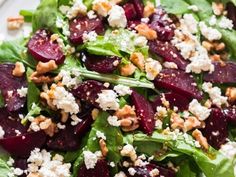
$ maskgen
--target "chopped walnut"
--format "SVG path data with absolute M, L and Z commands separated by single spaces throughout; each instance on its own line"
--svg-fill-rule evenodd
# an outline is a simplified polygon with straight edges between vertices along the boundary
M 224 6 L 223 3 L 213 2 L 212 3 L 212 7 L 214 14 L 218 16 L 222 14 L 224 10 Z
M 91 115 L 93 119 L 94 120 L 95 120 L 99 113 L 99 110 L 96 108 L 94 108 L 91 113 Z
M 22 77 L 23 76 L 25 72 L 25 68 L 22 62 L 16 62 L 15 65 L 15 67 L 12 72 L 12 75 L 18 77 Z
M 127 64 L 120 67 L 120 74 L 123 76 L 128 76 L 132 75 L 135 71 L 136 67 L 131 63 L 129 64 Z
M 58 67 L 55 61 L 54 60 L 50 60 L 50 61 L 45 63 L 41 62 L 38 63 L 36 67 L 36 70 L 38 74 L 44 74 L 57 69 Z
M 197 140 L 195 141 L 198 141 L 201 146 L 205 149 L 208 150 L 209 149 L 209 145 L 206 138 L 202 135 L 201 131 L 200 131 L 197 129 L 192 132 L 192 136 Z
M 54 78 L 52 78 L 48 76 L 41 75 L 36 72 L 33 72 L 30 77 L 29 79 L 33 82 L 37 84 L 47 83 L 51 83 L 54 82 Z
M 213 61 L 221 61 L 221 56 L 217 54 L 214 54 L 210 56 L 210 59 Z
M 228 87 L 226 90 L 226 96 L 227 96 L 229 101 L 231 102 L 235 102 L 236 100 L 236 87 Z
M 24 23 L 24 17 L 20 15 L 19 16 L 13 17 L 11 17 L 7 18 L 7 26 L 9 30 L 17 30 L 21 28 L 21 27 Z
M 214 47 L 214 46 L 211 42 L 207 41 L 203 41 L 202 44 L 203 47 L 207 49 L 207 51 L 211 51 Z
M 61 122 L 66 123 L 69 117 L 69 113 L 68 113 L 63 110 L 61 110 Z
M 144 8 L 143 16 L 145 17 L 149 17 L 150 16 L 155 12 L 155 8 L 154 4 L 148 1 L 146 6 Z
M 53 101 L 46 92 L 41 92 L 40 94 L 40 98 L 43 98 L 41 99 L 46 100 L 47 105 L 53 110 L 56 110 L 56 108 L 54 104 L 53 105 Z
M 107 148 L 105 140 L 101 139 L 99 140 L 99 144 L 103 157 L 106 157 L 108 152 L 108 148 Z
M 191 116 L 187 118 L 184 123 L 184 128 L 182 129 L 186 132 L 193 129 L 194 128 L 199 128 L 201 126 L 201 122 L 195 117 L 193 116 Z
M 145 67 L 145 60 L 143 54 L 139 52 L 135 52 L 131 54 L 130 59 L 133 64 L 137 66 L 140 70 L 144 71 Z
M 143 23 L 142 23 L 138 25 L 134 28 L 138 31 L 138 34 L 144 36 L 149 40 L 153 40 L 157 38 L 157 34 L 155 30 L 152 29 L 147 25 Z
M 112 7 L 112 6 L 109 1 L 98 1 L 100 2 L 96 2 L 95 5 L 94 3 L 92 9 L 98 13 L 96 14 L 98 14 L 105 17 L 105 15 L 106 17 L 109 11 Z
M 171 116 L 171 120 L 170 118 L 171 124 L 171 128 L 174 129 L 183 129 L 184 127 L 184 120 L 180 117 L 181 116 L 175 113 L 172 113 Z
M 122 108 L 117 110 L 114 115 L 118 117 L 120 119 L 126 118 L 129 117 L 135 117 L 136 115 L 134 108 L 128 105 L 126 105 Z
M 212 45 L 214 45 L 214 49 L 217 51 L 223 51 L 225 48 L 225 44 L 222 42 L 218 43 L 216 42 Z
M 39 173 L 30 173 L 26 176 L 29 177 L 41 177 Z

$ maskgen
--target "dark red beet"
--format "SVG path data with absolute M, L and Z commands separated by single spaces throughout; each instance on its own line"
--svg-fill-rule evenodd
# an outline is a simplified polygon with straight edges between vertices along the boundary
M 104 56 L 88 55 L 87 53 L 86 58 L 84 64 L 88 70 L 95 71 L 99 73 L 111 73 L 115 71 L 118 67 L 119 64 L 121 60 L 119 57 L 113 56 Z
M 162 57 L 164 61 L 170 62 L 174 62 L 178 67 L 179 69 L 184 70 L 185 70 L 186 66 L 188 65 L 188 61 L 186 61 L 175 47 L 171 44 L 170 43 L 157 40 L 151 40 L 153 41 L 149 41 L 148 44 L 150 48 L 150 51 Z
M 107 88 L 103 85 L 103 83 L 93 80 L 88 80 L 86 81 L 85 81 L 79 85 L 78 86 L 78 87 L 73 90 L 73 93 L 75 97 L 79 98 L 83 101 L 85 101 L 95 106 L 97 106 L 96 100 L 98 97 L 98 93 L 102 92 L 100 91 Z
M 77 135 L 75 135 L 74 131 L 74 127 L 73 127 L 70 125 L 66 125 L 66 128 L 62 130 L 61 130 L 50 139 L 48 140 L 47 145 L 48 148 L 53 150 L 66 151 L 71 151 L 76 150 L 79 146 L 79 139 Z
M 174 26 L 172 22 L 168 17 L 167 13 L 161 8 L 157 8 L 156 12 L 153 15 L 150 22 L 150 27 L 156 31 L 158 36 L 158 39 L 162 41 L 169 41 L 173 38 L 174 34 L 174 30 L 175 30 Z
M 83 39 L 82 39 L 84 32 L 90 33 L 88 32 L 94 31 L 99 34 L 103 33 L 104 29 L 104 28 L 103 24 L 102 19 L 98 18 L 94 19 L 90 19 L 87 17 L 79 17 L 75 19 L 74 19 L 69 22 L 69 26 L 70 36 L 69 38 L 72 43 L 75 44 L 81 44 L 83 43 Z
M 214 72 L 210 73 L 205 73 L 204 76 L 204 81 L 208 81 L 208 82 L 224 84 L 225 83 L 232 83 L 232 84 L 236 83 L 236 63 L 234 62 L 225 62 L 225 64 L 223 65 L 219 62 L 215 62 L 214 64 L 215 68 Z
M 5 103 L 8 111 L 12 112 L 13 111 L 17 111 L 23 107 L 25 103 L 26 99 L 25 97 L 21 99 L 17 92 L 17 89 L 21 89 L 23 87 L 27 87 L 26 77 L 24 76 L 20 77 L 16 77 L 12 75 L 12 72 L 14 68 L 14 64 L 0 64 L 0 81 L 1 79 L 0 85 L 0 89 L 2 94 L 4 98 Z M 12 90 L 12 94 L 10 93 Z
M 128 177 L 151 177 L 150 172 L 155 169 L 158 169 L 159 171 L 159 175 L 154 176 L 157 177 L 175 177 L 175 172 L 173 170 L 166 168 L 153 164 L 149 164 L 143 167 L 134 167 L 134 168 L 136 172 L 134 176 L 131 176 L 131 175 L 127 173 L 128 175 Z
M 22 170 L 27 170 L 28 166 L 27 163 L 27 159 L 16 158 L 15 160 L 14 158 L 14 166 L 13 164 L 14 168 L 20 168 Z M 26 177 L 26 174 L 22 174 L 24 175 L 18 176 L 19 177 Z
M 78 174 L 78 176 L 76 177 L 110 177 L 109 172 L 109 168 L 106 161 L 102 159 L 100 160 L 98 160 L 95 167 L 91 169 L 87 169 L 85 165 L 84 163 L 79 169 Z
M 87 133 L 90 128 L 92 123 L 93 123 L 93 118 L 92 120 L 91 113 L 90 115 L 86 116 L 83 121 L 78 124 L 75 128 L 74 133 L 80 137 L 81 137 Z
M 234 25 L 234 29 L 236 29 L 236 7 L 232 2 L 228 2 L 226 8 L 228 13 L 227 14 L 228 18 L 232 20 Z
M 185 97 L 177 93 L 169 92 L 171 93 L 164 93 L 160 95 L 152 102 L 152 106 L 154 110 L 155 111 L 156 111 L 156 107 L 159 106 L 163 106 L 162 101 L 162 100 L 160 99 L 165 98 L 168 102 L 169 100 L 170 106 L 173 110 L 173 107 L 177 107 L 179 111 L 189 110 L 188 109 L 189 101 L 190 100 Z
M 236 125 L 236 107 L 227 107 L 229 108 L 225 108 L 224 107 L 223 112 L 227 120 L 230 124 Z
M 61 64 L 64 62 L 65 58 L 63 51 L 59 44 L 58 45 L 57 41 L 53 41 L 50 39 L 51 35 L 48 31 L 44 30 L 38 30 L 32 37 L 29 42 L 28 45 L 28 51 L 35 59 L 43 62 L 47 62 L 54 59 L 57 64 Z
M 131 98 L 132 102 L 135 107 L 135 110 L 137 115 L 140 119 L 140 127 L 145 133 L 151 135 L 155 127 L 154 112 L 151 105 L 144 97 L 145 96 L 140 95 L 140 94 L 133 90 L 132 95 L 131 93 Z
M 197 85 L 195 81 L 191 75 L 180 70 L 170 69 L 163 69 L 159 75 L 155 78 L 154 83 L 156 88 L 162 88 L 181 94 L 185 97 L 191 98 L 195 98 L 200 100 L 202 98 L 202 94 L 201 93 L 198 89 L 196 85 Z
M 136 18 L 137 16 L 137 15 L 134 5 L 131 3 L 127 3 L 123 6 L 123 10 L 124 9 L 127 20 L 131 20 Z
M 0 139 L 0 145 L 7 151 L 12 155 L 16 156 L 17 157 L 28 157 L 31 151 L 36 148 L 41 148 L 44 144 L 46 140 L 46 134 L 42 131 L 38 131 L 40 132 L 32 132 L 23 134 L 23 135 L 12 137 Z
M 143 17 L 144 5 L 142 1 L 143 0 L 132 0 L 133 3 L 136 11 L 137 15 L 138 18 L 142 18 Z
M 206 125 L 202 132 L 203 132 L 203 134 L 207 139 L 209 144 L 214 147 L 214 148 L 219 149 L 221 145 L 225 143 L 227 138 L 228 138 L 227 121 L 227 120 L 220 108 L 213 108 L 211 112 L 211 114 L 209 118 L 205 121 Z

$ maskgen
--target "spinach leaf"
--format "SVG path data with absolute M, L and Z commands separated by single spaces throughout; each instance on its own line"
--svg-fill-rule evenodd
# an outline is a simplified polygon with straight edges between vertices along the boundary
M 42 109 L 40 108 L 42 107 L 40 107 L 34 103 L 33 103 L 31 107 L 28 111 L 28 113 L 25 117 L 25 118 L 21 120 L 21 122 L 23 125 L 27 125 L 25 124 L 27 123 L 29 118 L 32 116 L 36 116 L 40 114 Z
M 181 14 L 182 14 L 189 11 L 188 7 L 190 7 L 188 6 L 190 5 L 183 0 L 177 0 L 179 1 L 173 0 L 161 0 L 161 4 L 165 10 L 169 13 L 178 15 Z
M 32 22 L 32 18 L 34 11 L 30 10 L 22 10 L 18 13 L 20 13 L 20 15 L 24 16 L 24 21 L 27 22 Z
M 2 177 L 7 177 L 11 172 L 12 174 L 12 171 L 8 165 L 7 165 L 6 161 L 0 158 L 0 173 Z
M 220 177 L 225 176 L 230 177 L 234 177 L 234 169 L 233 162 L 218 151 L 212 148 L 209 149 L 208 152 L 205 152 L 195 146 L 193 138 L 189 135 L 185 134 L 180 134 L 178 135 L 174 134 L 164 135 L 160 133 L 156 132 L 154 132 L 152 136 L 148 136 L 144 134 L 139 133 L 134 135 L 134 143 L 139 141 L 147 143 L 153 142 L 160 143 L 165 143 L 165 145 L 169 147 L 171 150 L 185 154 L 193 158 L 196 163 L 198 166 L 206 176 L 207 177 Z
M 27 50 L 25 46 L 24 48 L 24 40 L 20 39 L 19 40 L 9 41 L 4 41 L 0 46 L 0 63 L 13 63 L 18 62 L 16 61 L 22 62 L 28 66 L 32 68 L 35 68 L 36 64 L 36 61 L 29 56 L 28 55 L 26 52 Z
M 182 176 L 187 177 L 197 177 L 197 174 L 194 172 L 192 170 L 190 166 L 191 161 L 187 160 L 185 161 L 184 161 L 180 164 L 179 169 L 176 175 L 176 177 L 184 177 Z
M 51 31 L 52 32 L 57 32 L 58 30 L 56 26 L 56 20 L 59 13 L 58 12 L 58 1 L 56 0 L 42 0 L 40 4 L 37 9 L 33 15 L 32 22 L 33 31 L 35 31 L 39 29 L 45 28 Z

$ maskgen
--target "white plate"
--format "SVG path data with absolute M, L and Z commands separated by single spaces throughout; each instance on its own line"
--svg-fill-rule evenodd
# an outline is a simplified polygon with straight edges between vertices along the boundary
M 6 40 L 10 40 L 20 36 L 23 35 L 23 28 L 19 30 L 13 31 L 8 31 L 7 28 L 7 23 L 6 21 L 8 17 L 13 16 L 13 17 L 18 15 L 20 10 L 24 9 L 27 10 L 32 10 L 36 8 L 40 1 L 41 0 L 0 0 L 0 23 L 1 21 L 0 35 L 4 37 Z M 31 24 L 27 24 L 24 26 L 28 26 Z

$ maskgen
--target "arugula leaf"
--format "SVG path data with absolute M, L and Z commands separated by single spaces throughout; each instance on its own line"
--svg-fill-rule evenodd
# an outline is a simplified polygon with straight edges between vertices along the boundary
M 11 168 L 7 165 L 6 161 L 0 158 L 0 173 L 2 177 L 7 177 L 8 175 L 8 174 L 12 173 L 12 172 Z
M 34 11 L 32 10 L 20 10 L 19 14 L 23 16 L 24 16 L 24 21 L 27 22 L 32 22 L 32 18 Z
M 183 0 L 177 0 L 179 1 L 173 0 L 161 0 L 161 4 L 165 10 L 169 13 L 178 15 L 181 14 L 182 14 L 189 11 L 188 7 L 190 7 L 188 6 L 190 5 Z
M 177 135 L 175 134 L 164 135 L 160 133 L 156 132 L 154 132 L 152 136 L 148 136 L 144 134 L 140 133 L 134 135 L 134 143 L 139 141 L 144 142 L 147 144 L 151 142 L 161 143 L 165 143 L 165 145 L 169 147 L 171 150 L 185 154 L 193 158 L 196 163 L 198 166 L 206 176 L 207 177 L 220 177 L 225 176 L 230 177 L 234 177 L 234 167 L 233 162 L 218 151 L 212 148 L 209 149 L 207 153 L 204 152 L 200 149 L 195 147 L 194 141 L 192 137 L 190 135 L 184 134 Z
M 36 61 L 27 55 L 26 51 L 27 51 L 26 47 L 24 47 L 24 40 L 20 39 L 12 41 L 4 41 L 0 46 L 0 63 L 13 63 L 18 62 L 16 61 L 22 62 L 28 66 L 32 68 L 35 68 L 36 64 Z
M 58 30 L 56 26 L 56 21 L 58 14 L 59 16 L 58 9 L 58 1 L 56 0 L 42 0 L 40 4 L 37 9 L 33 15 L 32 22 L 33 31 L 44 28 L 48 29 L 53 32 L 57 32 Z

